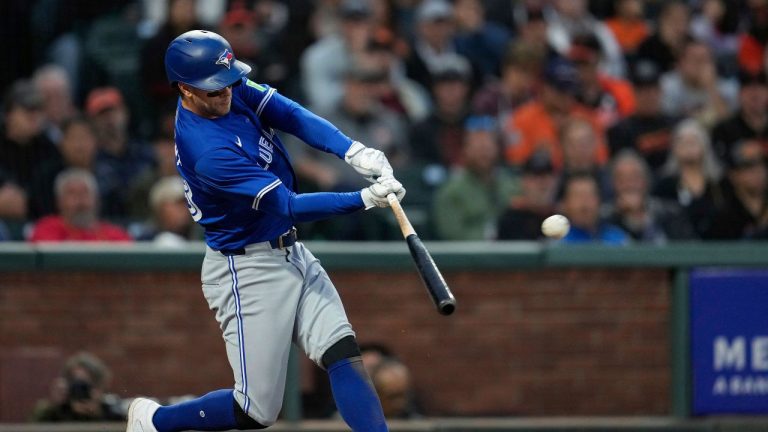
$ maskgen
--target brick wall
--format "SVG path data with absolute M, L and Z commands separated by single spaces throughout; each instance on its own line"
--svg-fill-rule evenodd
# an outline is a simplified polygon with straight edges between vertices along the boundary
M 347 312 L 361 341 L 385 343 L 411 367 L 420 397 L 429 415 L 603 415 L 666 414 L 669 404 L 669 274 L 662 270 L 561 270 L 445 274 L 460 301 L 456 315 L 449 317 L 438 316 L 414 272 L 378 273 L 338 271 L 331 274 L 344 300 Z M 200 291 L 198 272 L 128 273 L 0 273 L 0 420 L 18 419 L 36 395 L 24 390 L 44 388 L 52 375 L 52 353 L 62 359 L 82 348 L 96 353 L 111 366 L 114 376 L 111 390 L 124 396 L 147 394 L 158 396 L 193 394 L 230 386 L 232 381 L 218 327 Z M 8 389 L 13 378 L 29 374 L 30 386 Z

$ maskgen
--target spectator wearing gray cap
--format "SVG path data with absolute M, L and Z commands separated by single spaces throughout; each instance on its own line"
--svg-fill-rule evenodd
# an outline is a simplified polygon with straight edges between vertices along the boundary
M 65 122 L 76 115 L 77 111 L 73 103 L 73 84 L 67 72 L 63 67 L 53 64 L 49 64 L 43 66 L 36 70 L 33 78 L 33 82 L 43 99 L 43 109 L 45 116 L 45 135 L 53 142 L 58 144 L 62 138 L 63 134 L 61 128 Z
M 323 111 L 331 109 L 340 101 L 344 92 L 344 81 L 345 71 L 351 67 L 359 56 L 364 52 L 371 37 L 373 26 L 371 7 L 368 0 L 342 0 L 337 12 L 340 20 L 339 30 L 321 38 L 305 50 L 301 58 L 301 71 L 302 87 L 307 99 L 307 104 L 315 110 Z
M 4 177 L 14 182 L 25 189 L 29 187 L 35 167 L 43 161 L 58 158 L 58 153 L 54 145 L 43 135 L 44 125 L 43 98 L 30 81 L 22 80 L 14 83 L 7 92 L 3 106 L 3 113 L 4 121 L 0 138 L 0 177 Z
M 416 31 L 410 56 L 406 60 L 406 72 L 408 76 L 421 84 L 426 88 L 432 88 L 432 76 L 446 58 L 456 55 L 456 47 L 454 42 L 455 30 L 455 24 L 453 7 L 445 0 L 423 0 L 416 11 Z

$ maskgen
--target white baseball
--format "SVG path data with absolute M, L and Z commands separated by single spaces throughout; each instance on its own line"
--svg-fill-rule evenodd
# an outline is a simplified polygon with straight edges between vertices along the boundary
M 569 221 L 564 215 L 556 214 L 545 219 L 542 224 L 541 229 L 544 235 L 550 238 L 556 239 L 560 239 L 564 237 L 568 234 L 570 227 Z

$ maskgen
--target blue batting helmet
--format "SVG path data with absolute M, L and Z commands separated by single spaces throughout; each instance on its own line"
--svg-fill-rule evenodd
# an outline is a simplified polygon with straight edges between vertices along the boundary
M 251 67 L 235 58 L 230 44 L 221 36 L 213 32 L 201 30 L 192 30 L 177 37 L 170 44 L 165 55 L 165 65 L 167 77 L 170 83 L 183 83 L 202 90 L 211 91 L 219 90 L 235 83 L 251 71 Z

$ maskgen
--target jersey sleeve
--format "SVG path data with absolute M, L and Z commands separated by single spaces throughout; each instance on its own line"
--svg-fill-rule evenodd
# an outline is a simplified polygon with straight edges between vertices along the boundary
M 328 121 L 316 115 L 292 100 L 281 95 L 273 88 L 243 78 L 242 85 L 236 87 L 237 94 L 267 124 L 280 130 L 294 135 L 313 147 L 326 152 L 334 154 L 343 159 L 353 141 Z
M 197 177 L 209 187 L 233 200 L 248 200 L 254 210 L 261 211 L 287 218 L 294 222 L 307 222 L 326 218 L 335 215 L 347 214 L 359 210 L 364 207 L 360 192 L 296 194 L 283 185 L 279 178 L 272 173 L 263 169 L 245 156 L 232 149 L 220 149 L 208 153 L 200 158 L 195 167 Z

